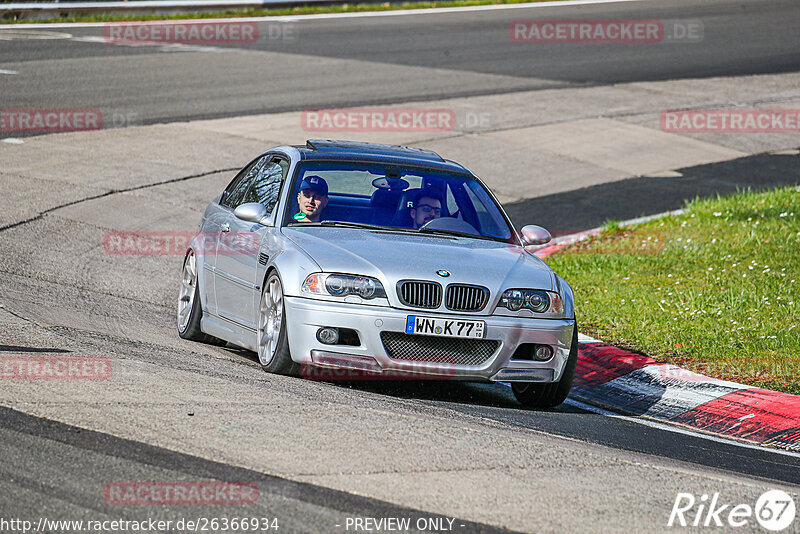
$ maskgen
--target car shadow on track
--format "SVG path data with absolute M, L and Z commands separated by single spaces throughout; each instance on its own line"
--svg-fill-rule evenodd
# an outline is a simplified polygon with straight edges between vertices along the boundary
M 581 411 L 564 404 L 552 409 L 537 409 L 523 406 L 516 401 L 509 386 L 503 383 L 484 383 L 455 380 L 397 380 L 373 379 L 352 380 L 312 378 L 306 376 L 292 379 L 306 380 L 344 389 L 351 389 L 400 399 L 421 401 L 434 404 L 510 409 L 518 411 L 577 413 Z M 227 343 L 222 349 L 233 357 L 241 358 L 260 366 L 256 353 Z
M 508 385 L 499 383 L 482 383 L 458 381 L 418 380 L 391 381 L 385 380 L 360 381 L 333 381 L 327 382 L 338 387 L 349 388 L 399 399 L 421 401 L 428 404 L 468 407 L 498 408 L 505 410 L 543 412 L 579 412 L 566 404 L 552 409 L 539 409 L 522 406 L 514 397 Z
M 795 482 L 800 471 L 800 459 L 785 457 L 776 458 L 773 452 L 756 448 L 743 448 L 733 443 L 710 442 L 704 436 L 673 432 L 670 428 L 643 427 L 630 417 L 622 419 L 588 411 L 568 402 L 552 409 L 535 409 L 522 406 L 515 400 L 509 386 L 503 383 L 481 383 L 457 381 L 412 380 L 400 381 L 377 380 L 359 381 L 312 380 L 300 378 L 277 377 L 289 381 L 317 382 L 327 387 L 353 390 L 354 394 L 363 393 L 407 401 L 424 407 L 443 410 L 436 412 L 447 417 L 460 414 L 521 430 L 566 437 L 571 440 L 631 451 L 730 471 L 750 476 L 756 476 L 790 483 Z M 250 366 L 259 364 L 255 353 L 228 345 L 223 350 Z

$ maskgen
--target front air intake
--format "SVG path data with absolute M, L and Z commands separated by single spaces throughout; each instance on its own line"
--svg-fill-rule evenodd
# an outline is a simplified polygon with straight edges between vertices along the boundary
M 452 284 L 447 287 L 445 303 L 447 309 L 454 311 L 465 312 L 476 312 L 482 310 L 488 302 L 489 298 L 489 290 L 484 287 L 480 286 Z
M 398 282 L 397 286 L 399 299 L 404 305 L 419 308 L 434 309 L 440 307 L 442 300 L 442 289 L 441 285 L 435 282 L 427 281 L 421 281 L 407 280 Z

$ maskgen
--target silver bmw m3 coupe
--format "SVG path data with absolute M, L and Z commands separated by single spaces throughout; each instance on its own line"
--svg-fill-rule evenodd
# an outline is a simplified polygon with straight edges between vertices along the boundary
M 183 266 L 177 316 L 179 336 L 198 341 L 222 340 L 257 352 L 264 371 L 289 375 L 427 379 L 510 382 L 516 398 L 526 406 L 551 407 L 560 404 L 569 393 L 577 358 L 577 329 L 572 288 L 525 247 L 549 242 L 549 232 L 537 226 L 524 226 L 518 233 L 497 201 L 476 175 L 462 165 L 423 149 L 346 141 L 310 140 L 303 146 L 280 146 L 267 151 L 246 165 L 206 208 L 199 231 L 187 250 Z

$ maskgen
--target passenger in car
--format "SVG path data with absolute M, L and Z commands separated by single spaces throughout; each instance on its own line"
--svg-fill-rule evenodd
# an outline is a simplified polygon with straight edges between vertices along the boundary
M 322 212 L 328 204 L 328 186 L 326 181 L 322 178 L 314 175 L 304 177 L 301 183 L 297 197 L 299 212 L 294 215 L 293 219 L 298 222 L 319 222 L 321 217 Z
M 430 221 L 442 216 L 442 203 L 437 192 L 432 189 L 422 189 L 414 199 L 412 208 L 410 208 L 409 212 L 414 228 L 419 228 Z

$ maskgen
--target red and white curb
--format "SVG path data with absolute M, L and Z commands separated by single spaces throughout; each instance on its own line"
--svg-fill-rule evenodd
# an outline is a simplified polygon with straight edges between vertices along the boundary
M 543 258 L 567 246 L 600 234 L 602 233 L 602 228 L 594 228 L 594 229 L 583 231 L 554 238 L 550 243 L 540 246 L 530 246 L 526 248 L 538 257 Z M 619 223 L 619 227 L 626 227 L 633 226 L 656 219 L 671 215 L 679 215 L 685 212 L 683 208 L 628 220 Z
M 766 446 L 800 452 L 800 396 L 772 391 L 709 377 L 668 364 L 664 364 L 646 356 L 613 346 L 580 334 L 577 366 L 570 397 L 586 403 L 616 412 L 644 417 L 679 425 L 704 432 Z M 536 251 L 537 256 L 544 257 L 567 245 L 597 234 L 601 231 L 597 229 L 556 239 L 554 243 Z M 638 219 L 620 224 L 626 227 L 644 221 Z
M 599 228 L 594 229 L 567 235 L 554 238 L 549 244 L 538 247 L 528 247 L 528 250 L 532 250 L 534 255 L 540 258 L 544 258 L 557 251 L 569 245 L 586 239 L 595 235 L 599 235 L 603 230 Z
M 677 424 L 697 430 L 762 445 L 800 452 L 800 396 L 777 392 L 713 378 L 696 373 L 582 336 L 584 341 L 579 341 L 579 353 L 575 377 L 570 396 L 587 403 L 614 411 Z

